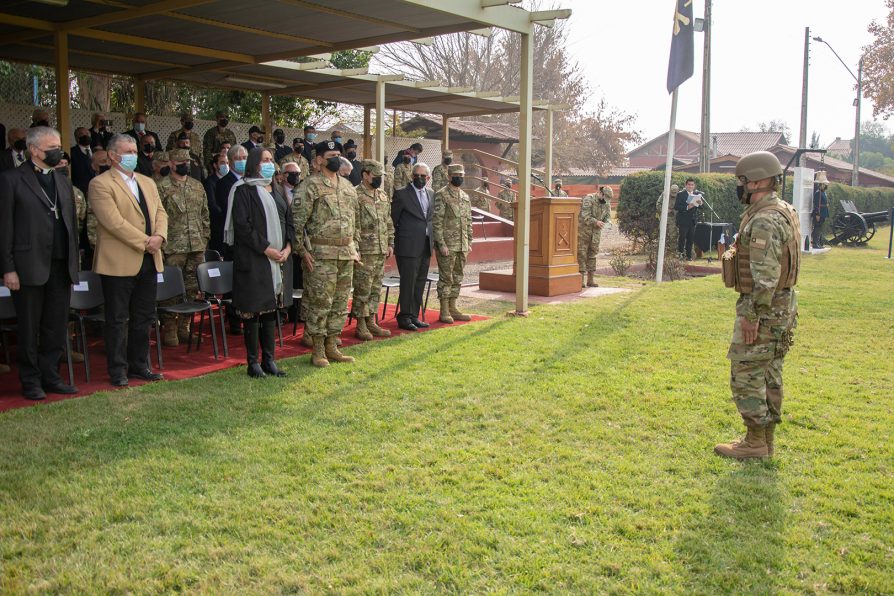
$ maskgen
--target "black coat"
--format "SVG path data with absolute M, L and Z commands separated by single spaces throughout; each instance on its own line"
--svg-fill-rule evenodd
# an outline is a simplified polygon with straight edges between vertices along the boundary
M 90 130 L 91 140 L 91 148 L 102 147 L 104 150 L 107 146 L 108 142 L 112 137 L 112 133 L 106 130 L 102 131 L 96 131 L 91 128 Z
M 26 161 L 22 166 L 0 174 L 0 264 L 4 273 L 16 271 L 22 285 L 37 286 L 45 284 L 49 278 L 53 244 L 55 222 L 50 209 L 50 205 L 30 162 Z M 56 170 L 53 174 L 57 193 L 58 207 L 67 232 L 68 271 L 71 283 L 77 278 L 79 258 L 77 220 L 71 181 L 63 174 Z
M 219 177 L 216 173 L 211 173 L 203 182 L 207 198 L 209 213 L 209 220 L 211 235 L 208 246 L 208 248 L 215 250 L 223 254 L 223 229 L 225 221 L 225 205 L 223 209 L 219 206 L 217 199 L 216 191 L 218 184 L 223 178 Z
M 675 201 L 674 208 L 676 212 L 675 220 L 678 227 L 685 227 L 694 226 L 697 222 L 698 218 L 699 208 L 687 209 L 687 201 L 689 194 L 685 189 L 677 193 Z
M 152 137 L 155 146 L 158 151 L 160 151 L 164 148 L 157 133 L 147 130 L 141 135 L 132 128 L 124 133 L 133 137 L 136 142 L 138 152 L 142 153 L 143 149 L 143 144 L 148 140 L 147 137 Z
M 14 158 L 12 149 L 4 149 L 0 154 L 0 172 L 11 170 L 16 168 L 15 158 Z
M 270 244 L 267 238 L 267 223 L 263 206 L 258 194 L 258 187 L 242 185 L 235 190 L 231 215 L 234 229 L 234 243 L 233 247 L 234 275 L 233 307 L 242 313 L 255 313 L 271 311 L 278 307 L 270 272 L 269 259 L 263 252 Z M 276 203 L 283 240 L 283 246 L 273 248 L 282 249 L 288 244 L 295 247 L 295 229 L 291 210 L 281 193 L 274 192 L 273 196 Z M 292 255 L 281 266 L 283 277 L 283 307 L 291 306 L 292 300 Z
M 70 160 L 72 180 L 73 184 L 87 197 L 89 184 L 95 174 L 91 164 L 91 159 L 84 154 L 80 146 L 76 145 L 70 148 Z
M 409 183 L 406 187 L 394 191 L 391 209 L 391 214 L 395 231 L 394 254 L 401 257 L 418 257 L 430 253 L 431 247 L 431 238 L 426 245 L 426 238 L 432 222 L 433 202 L 434 193 L 427 186 L 425 190 L 429 200 L 428 214 L 423 214 L 415 188 Z

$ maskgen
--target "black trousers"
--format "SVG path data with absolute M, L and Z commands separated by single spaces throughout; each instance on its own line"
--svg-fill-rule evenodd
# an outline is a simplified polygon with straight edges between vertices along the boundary
M 823 228 L 826 218 L 821 216 L 817 221 L 814 216 L 813 222 L 812 237 L 812 247 L 817 248 L 824 246 Z
M 678 226 L 678 243 L 677 252 L 682 255 L 685 251 L 686 258 L 692 259 L 692 253 L 695 229 L 695 224 L 684 226 Z
M 21 285 L 19 290 L 12 293 L 17 319 L 17 355 L 20 379 L 23 390 L 63 382 L 57 370 L 64 351 L 71 291 L 67 260 L 54 259 L 51 263 L 49 278 L 45 284 L 38 286 Z
M 423 294 L 427 279 L 431 254 L 430 249 L 426 248 L 423 254 L 417 257 L 407 257 L 397 256 L 396 258 L 400 279 L 399 308 L 398 319 L 406 321 L 418 318 L 423 300 Z M 427 237 L 425 246 L 429 247 L 429 242 Z
M 111 378 L 126 376 L 128 369 L 138 372 L 150 370 L 148 357 L 150 329 L 155 317 L 157 274 L 152 256 L 146 253 L 140 270 L 136 276 L 128 277 L 102 275 L 106 322 L 104 328 L 105 344 L 107 355 L 108 371 Z

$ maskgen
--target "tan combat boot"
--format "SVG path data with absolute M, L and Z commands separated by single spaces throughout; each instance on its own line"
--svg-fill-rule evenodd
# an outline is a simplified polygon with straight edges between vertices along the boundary
M 455 321 L 451 316 L 450 310 L 449 300 L 443 297 L 440 301 L 440 310 L 439 321 L 447 324 L 451 324 Z
M 177 347 L 179 343 L 178 333 L 175 321 L 172 319 L 165 322 L 163 326 L 163 345 L 166 347 Z
M 340 352 L 336 343 L 337 335 L 326 336 L 325 343 L 325 356 L 330 361 L 346 363 L 354 363 L 354 358 L 343 354 Z
M 367 326 L 367 318 L 361 317 L 357 317 L 357 324 L 355 332 L 355 337 L 363 341 L 369 341 L 373 339 L 373 336 Z
M 776 423 L 769 423 L 765 429 L 765 439 L 767 447 L 768 457 L 774 457 L 774 438 Z
M 585 272 L 581 272 L 582 280 L 582 287 L 587 287 L 587 276 Z
M 763 427 L 748 427 L 746 435 L 742 440 L 724 444 L 715 445 L 714 452 L 718 455 L 739 460 L 768 457 L 768 447 L 766 441 L 766 429 Z
M 321 367 L 329 367 L 329 362 L 326 357 L 325 348 L 325 340 L 324 336 L 315 336 L 312 338 L 313 350 L 311 358 L 311 362 L 314 366 Z
M 314 342 L 313 338 L 309 333 L 305 323 L 303 334 L 300 343 L 302 346 L 313 349 L 314 347 Z
M 374 337 L 390 337 L 392 332 L 377 325 L 374 316 L 366 317 L 366 323 L 367 327 Z
M 461 313 L 456 306 L 456 298 L 450 298 L 448 304 L 449 312 L 451 316 L 454 321 L 470 321 L 472 316 Z
M 592 272 L 588 272 L 587 277 L 587 284 L 586 282 L 587 287 L 598 287 L 598 283 L 594 280 L 595 273 L 591 271 Z

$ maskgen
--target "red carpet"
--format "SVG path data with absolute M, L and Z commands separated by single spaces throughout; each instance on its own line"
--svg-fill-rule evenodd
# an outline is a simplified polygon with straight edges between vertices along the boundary
M 150 345 L 152 361 L 156 372 L 162 372 L 167 380 L 179 380 L 198 376 L 246 364 L 244 343 L 241 336 L 227 335 L 229 356 L 224 358 L 221 340 L 218 336 L 219 360 L 214 359 L 211 337 L 206 323 L 201 350 L 188 353 L 185 345 L 162 349 L 164 369 L 157 369 L 154 335 Z M 41 401 L 30 401 L 21 397 L 21 388 L 15 363 L 15 346 L 10 347 L 12 371 L 0 376 L 0 412 L 12 409 L 85 396 L 98 391 L 114 389 L 110 384 L 106 366 L 106 358 L 102 338 L 91 338 L 88 342 L 91 373 L 91 382 L 86 383 L 84 363 L 74 363 L 75 384 L 79 389 L 79 393 L 71 396 L 48 394 L 46 399 Z M 304 328 L 299 324 L 296 336 L 292 334 L 292 322 L 283 323 L 283 348 L 279 347 L 277 336 L 276 359 L 280 360 L 308 353 L 309 349 L 299 344 Z M 379 325 L 391 331 L 392 337 L 410 332 L 399 329 L 394 318 L 394 307 L 389 305 L 385 318 Z M 424 331 L 464 324 L 460 322 L 449 325 L 438 322 L 438 310 L 427 310 L 426 321 L 432 325 Z M 350 346 L 361 342 L 354 337 L 356 321 L 346 326 L 342 334 L 343 346 Z M 68 370 L 64 359 L 59 371 L 64 381 L 68 383 Z M 145 383 L 131 378 L 130 387 Z M 487 317 L 473 316 L 473 321 L 486 320 Z M 220 332 L 219 321 L 215 318 L 216 330 Z M 386 340 L 389 338 L 378 338 L 374 341 Z

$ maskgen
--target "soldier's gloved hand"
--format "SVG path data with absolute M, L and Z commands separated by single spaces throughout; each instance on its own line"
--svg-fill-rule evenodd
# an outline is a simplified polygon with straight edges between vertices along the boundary
M 447 247 L 441 247 L 440 250 L 440 254 L 443 256 L 449 256 L 449 251 Z

